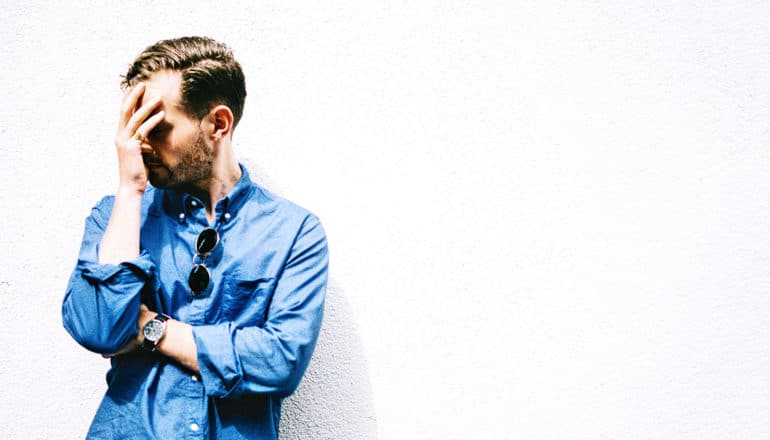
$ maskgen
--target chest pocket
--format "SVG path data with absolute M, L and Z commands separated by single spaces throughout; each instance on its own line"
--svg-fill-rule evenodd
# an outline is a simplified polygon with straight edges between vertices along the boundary
M 225 279 L 222 308 L 225 319 L 234 322 L 238 325 L 256 325 L 261 326 L 265 321 L 268 307 L 275 285 L 274 278 L 258 278 L 242 277 L 238 273 Z

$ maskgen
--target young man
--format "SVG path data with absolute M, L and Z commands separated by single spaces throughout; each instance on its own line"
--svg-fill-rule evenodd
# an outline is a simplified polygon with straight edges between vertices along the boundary
M 125 91 L 116 138 L 119 168 L 118 193 L 99 202 L 88 217 L 78 262 L 67 288 L 62 311 L 65 329 L 85 348 L 111 358 L 107 390 L 89 430 L 88 438 L 158 438 L 277 439 L 281 399 L 294 391 L 309 363 L 321 325 L 327 276 L 327 248 L 324 230 L 315 215 L 258 187 L 235 159 L 231 138 L 242 114 L 246 92 L 242 69 L 227 47 L 209 38 L 189 37 L 157 42 L 143 51 L 131 65 L 123 81 Z

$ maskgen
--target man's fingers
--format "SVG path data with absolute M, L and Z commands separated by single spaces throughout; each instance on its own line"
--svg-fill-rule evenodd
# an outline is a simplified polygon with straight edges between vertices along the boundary
M 165 115 L 165 111 L 161 111 L 147 119 L 136 129 L 135 136 L 137 138 L 144 144 L 146 139 L 151 136 L 150 134 L 157 124 L 163 119 Z
M 140 83 L 129 90 L 129 91 L 124 97 L 121 106 L 119 126 L 125 126 L 128 122 L 134 112 L 135 107 L 139 97 L 143 94 L 145 87 L 145 83 Z
M 125 127 L 128 133 L 134 133 L 139 130 L 139 128 L 148 117 L 160 104 L 161 98 L 158 96 L 143 105 L 131 115 Z

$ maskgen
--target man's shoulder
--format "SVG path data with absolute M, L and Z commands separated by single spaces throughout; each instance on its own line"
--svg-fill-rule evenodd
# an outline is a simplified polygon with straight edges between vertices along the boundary
M 280 217 L 286 219 L 293 219 L 303 221 L 308 218 L 318 219 L 314 213 L 292 201 L 276 194 L 270 190 L 256 183 L 252 183 L 254 190 L 250 195 L 249 202 L 263 213 Z

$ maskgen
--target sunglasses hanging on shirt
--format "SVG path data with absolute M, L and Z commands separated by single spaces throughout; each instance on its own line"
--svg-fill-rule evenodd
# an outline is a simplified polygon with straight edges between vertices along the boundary
M 196 253 L 193 257 L 193 266 L 188 279 L 188 285 L 193 295 L 196 295 L 206 290 L 210 283 L 211 279 L 211 275 L 209 269 L 205 266 L 206 259 L 216 247 L 219 242 L 219 234 L 214 228 L 206 228 L 198 236 L 196 242 Z

